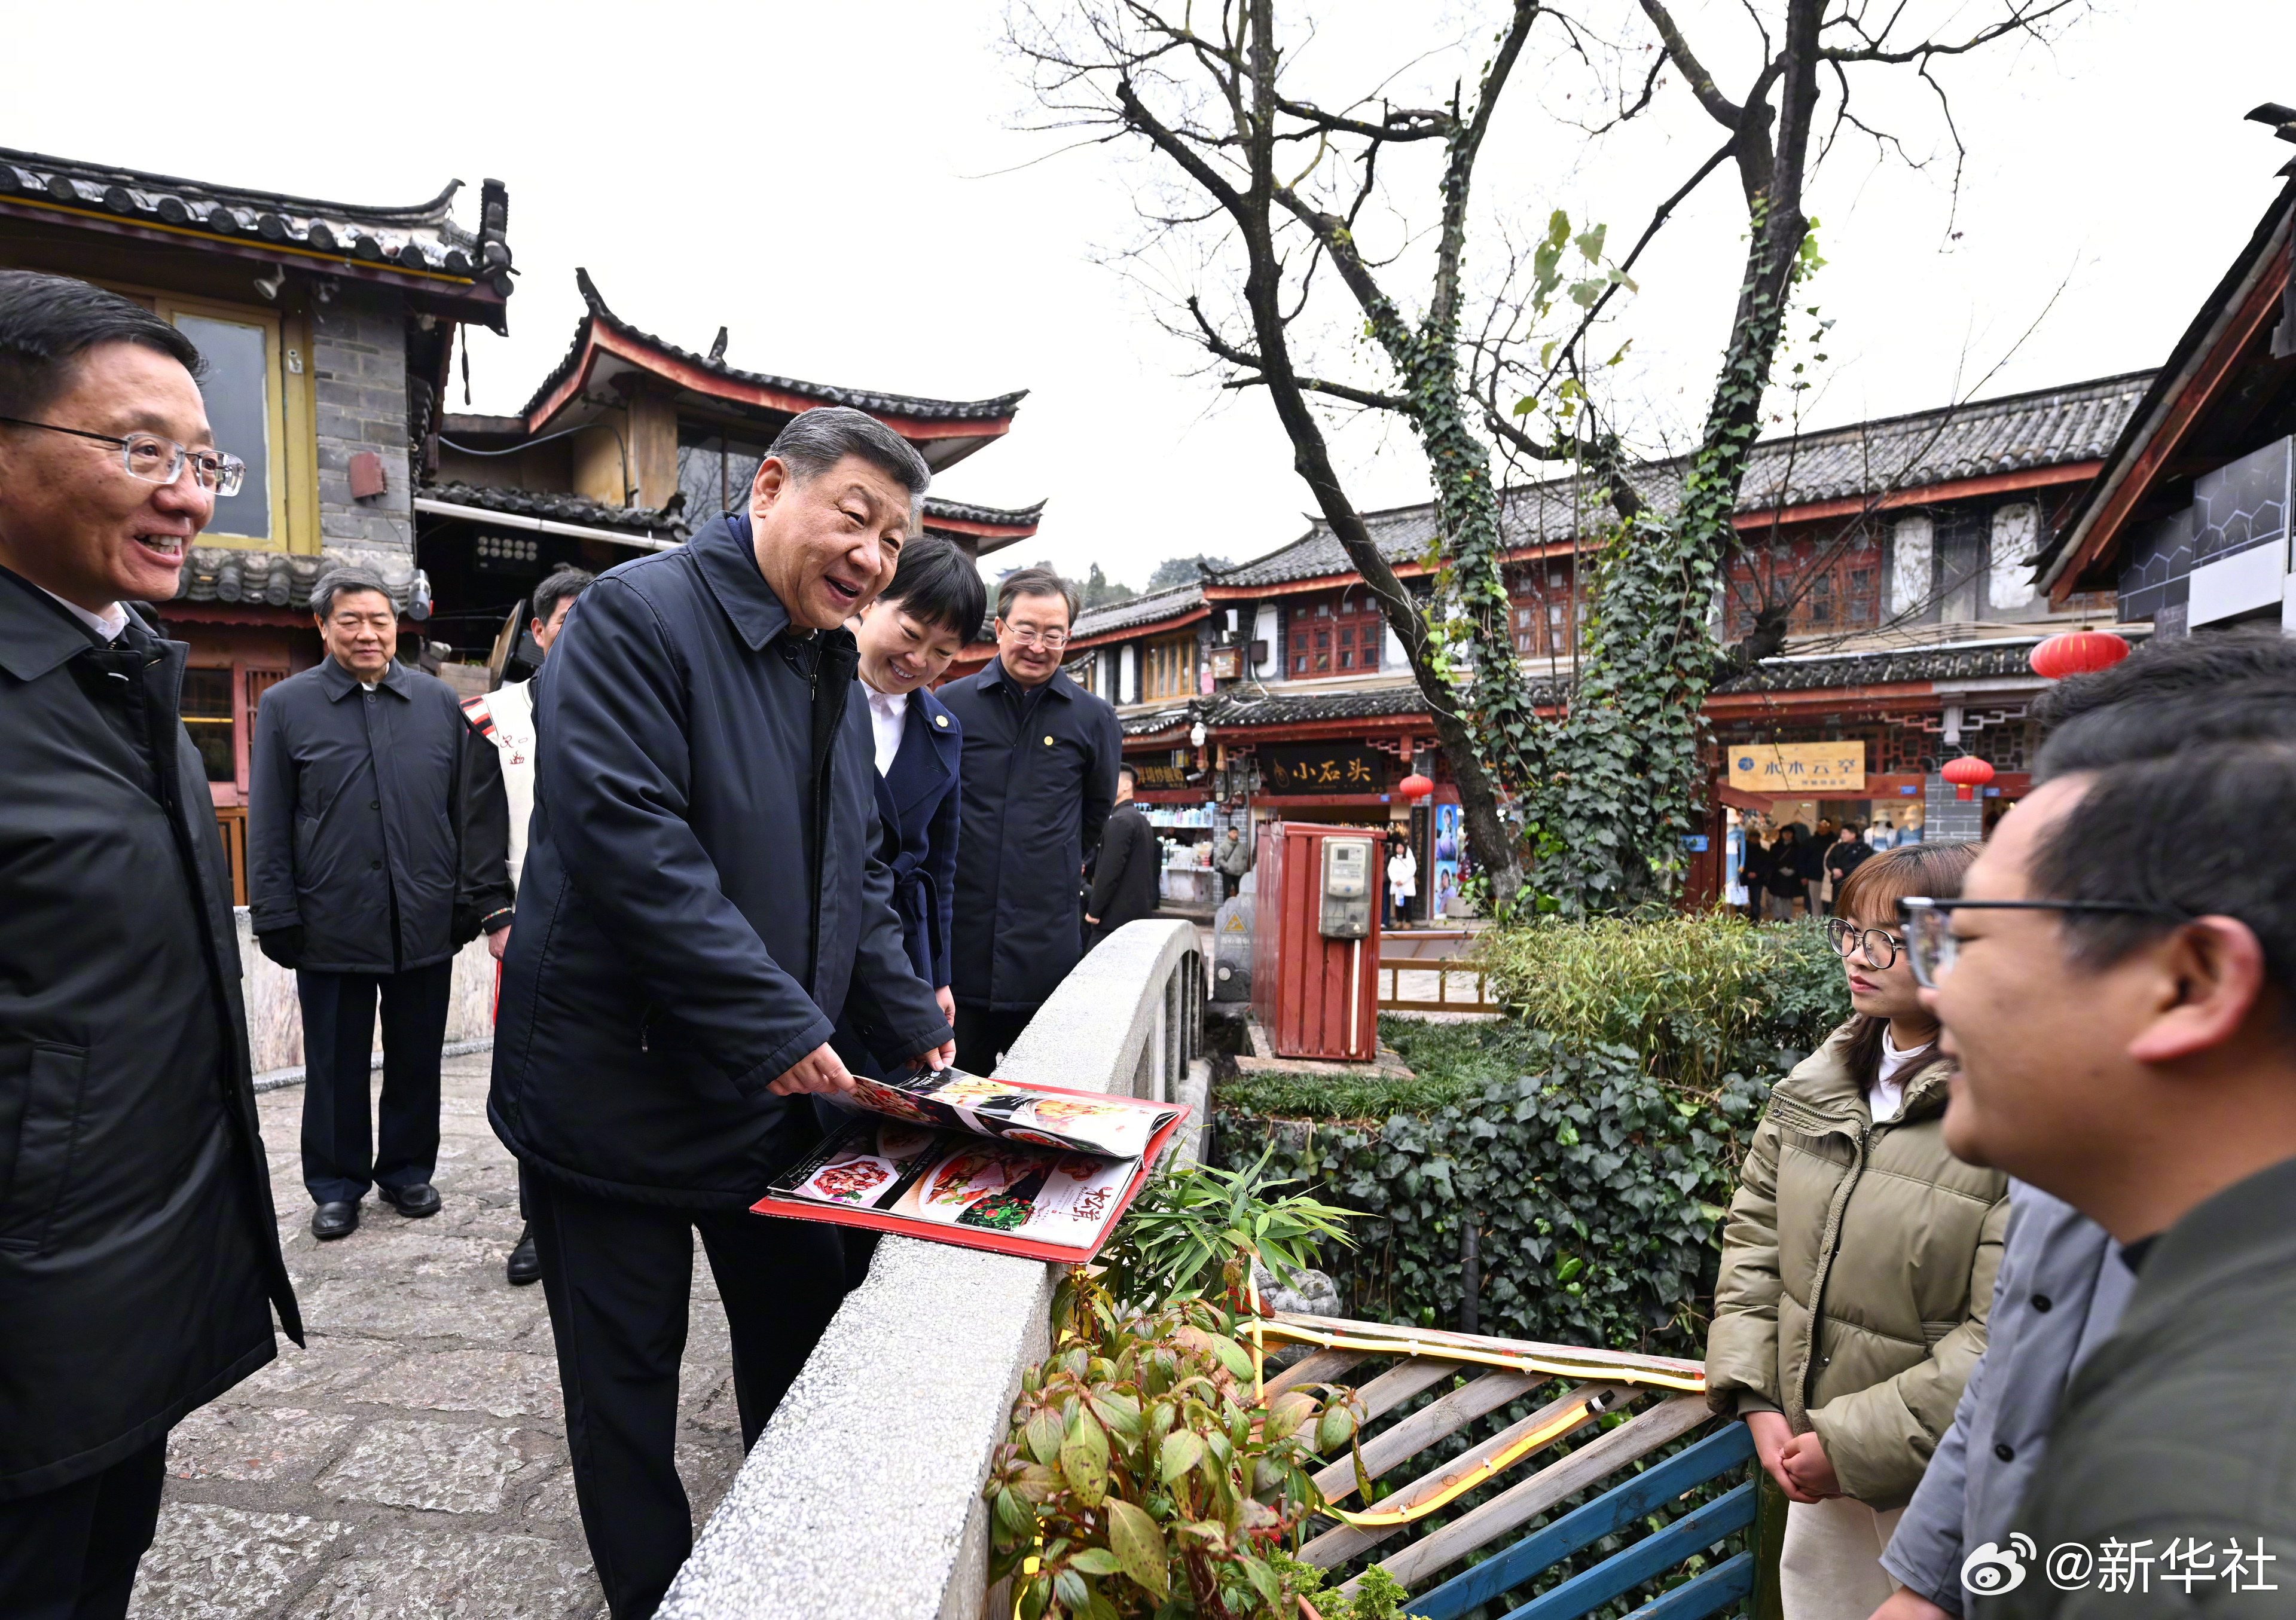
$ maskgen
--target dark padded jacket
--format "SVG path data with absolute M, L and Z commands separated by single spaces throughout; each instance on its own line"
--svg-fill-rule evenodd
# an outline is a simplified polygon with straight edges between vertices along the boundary
M 302 929 L 301 967 L 322 971 L 387 974 L 444 961 L 512 903 L 502 782 L 492 746 L 472 732 L 453 691 L 439 680 L 394 661 L 373 693 L 332 658 L 268 689 L 258 709 L 250 756 L 248 839 L 251 920 L 258 936 L 293 927 Z
M 1078 890 L 1086 854 L 1097 847 L 1112 806 L 1121 754 L 1121 728 L 1112 708 L 1058 671 L 1031 699 L 994 659 L 980 674 L 944 685 L 937 694 L 963 726 L 962 825 L 956 878 L 953 995 L 956 1002 L 996 1010 L 1031 1011 L 1049 997 L 1083 953 Z
M 815 1130 L 807 1100 L 770 1094 L 768 1085 L 832 1035 L 845 1010 L 866 1045 L 888 1063 L 911 1058 L 951 1038 L 931 990 L 911 969 L 880 847 L 873 734 L 849 632 L 799 638 L 754 561 L 746 515 L 718 519 L 684 546 L 614 568 L 578 600 L 537 681 L 537 781 L 519 912 L 504 966 L 488 1117 L 526 1166 L 604 1196 L 696 1208 L 750 1204 Z
M 1105 825 L 1095 864 L 1088 912 L 1098 919 L 1101 937 L 1129 922 L 1152 916 L 1160 899 L 1160 842 L 1139 806 L 1128 801 L 1116 806 Z
M 110 649 L 53 601 L 0 569 L 0 1501 L 53 1490 L 97 1473 L 155 1441 L 187 1411 L 213 1398 L 275 1356 L 272 1311 L 299 1341 L 300 1325 L 280 1248 L 252 1090 L 230 893 L 205 772 L 179 718 L 185 648 L 135 623 Z

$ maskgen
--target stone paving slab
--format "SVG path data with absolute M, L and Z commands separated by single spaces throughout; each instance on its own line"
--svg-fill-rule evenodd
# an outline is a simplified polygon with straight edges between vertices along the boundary
M 258 1100 L 288 1263 L 303 1307 L 309 1347 L 282 1342 L 281 1358 L 176 1427 L 157 1540 L 143 1564 L 130 1616 L 140 1620 L 601 1620 L 604 1608 L 581 1533 L 564 1440 L 562 1402 L 541 1289 L 511 1289 L 502 1264 L 519 1231 L 514 1166 L 484 1121 L 488 1053 L 447 1060 L 438 1216 L 411 1223 L 370 1197 L 354 1236 L 323 1247 L 311 1238 L 297 1153 L 302 1088 L 266 1092 Z M 723 1495 L 742 1459 L 726 1326 L 699 1248 L 676 1461 L 699 1527 Z

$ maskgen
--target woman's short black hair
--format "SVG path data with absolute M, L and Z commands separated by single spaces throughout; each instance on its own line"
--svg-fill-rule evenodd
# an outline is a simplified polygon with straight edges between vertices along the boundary
M 894 579 L 882 592 L 881 601 L 899 604 L 903 612 L 922 623 L 939 625 L 955 632 L 964 642 L 973 642 L 983 629 L 988 593 L 974 560 L 952 542 L 934 536 L 914 539 L 902 547 Z
M 84 351 L 107 341 L 135 342 L 175 358 L 197 379 L 204 364 L 195 346 L 178 329 L 133 300 L 74 278 L 21 270 L 0 270 L 0 415 L 34 419 L 69 386 L 71 365 Z

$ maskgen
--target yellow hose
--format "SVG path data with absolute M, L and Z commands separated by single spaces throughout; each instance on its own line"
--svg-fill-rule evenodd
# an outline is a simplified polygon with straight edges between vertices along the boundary
M 1481 1484 L 1525 1456 L 1554 1442 L 1601 1409 L 1592 1398 L 1575 1401 L 1549 1420 L 1457 1477 L 1447 1477 L 1441 1491 L 1401 1507 L 1353 1512 L 1327 1505 L 1320 1510 L 1351 1526 L 1362 1527 L 1389 1527 L 1406 1524 L 1440 1509 L 1462 1494 Z

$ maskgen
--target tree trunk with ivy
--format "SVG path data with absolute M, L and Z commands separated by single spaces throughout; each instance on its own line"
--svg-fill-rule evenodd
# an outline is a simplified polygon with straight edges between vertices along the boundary
M 1072 29 L 1016 28 L 1012 43 L 1037 74 L 1039 97 L 1064 119 L 1145 139 L 1209 203 L 1201 215 L 1164 214 L 1169 229 L 1218 220 L 1242 249 L 1241 302 L 1249 338 L 1230 337 L 1195 296 L 1185 300 L 1193 340 L 1230 371 L 1227 388 L 1266 388 L 1318 511 L 1398 638 L 1457 782 L 1469 849 L 1499 912 L 1628 911 L 1673 897 L 1684 871 L 1683 840 L 1703 794 L 1700 712 L 1714 680 L 1783 644 L 1784 610 L 1761 615 L 1747 644 L 1726 653 L 1709 624 L 1735 533 L 1734 518 L 1795 287 L 1817 263 L 1803 203 L 1821 68 L 1868 62 L 1919 68 L 2033 26 L 2077 0 L 1999 0 L 2006 14 L 1958 43 L 1892 44 L 1900 12 L 1874 35 L 1849 0 L 1784 0 L 1784 24 L 1741 102 L 1731 102 L 1707 72 L 1661 0 L 1638 0 L 1660 43 L 1640 96 L 1616 122 L 1648 106 L 1665 68 L 1674 66 L 1726 135 L 1723 145 L 1662 205 L 1624 261 L 1605 261 L 1602 226 L 1574 234 L 1558 212 L 1521 283 L 1513 266 L 1478 337 L 1464 333 L 1473 171 L 1505 92 L 1539 21 L 1574 26 L 1541 0 L 1513 0 L 1473 89 L 1436 107 L 1334 111 L 1291 94 L 1283 82 L 1275 0 L 1242 0 L 1219 7 L 1214 32 L 1198 32 L 1193 7 L 1169 16 L 1151 0 L 1072 0 Z M 1652 511 L 1629 481 L 1618 430 L 1596 420 L 1586 386 L 1585 340 L 1674 208 L 1726 160 L 1738 173 L 1751 225 L 1739 296 L 1705 422 L 1670 514 Z M 1541 715 L 1513 644 L 1496 445 L 1512 457 L 1580 470 L 1614 520 L 1585 539 L 1595 569 L 1577 676 L 1562 714 Z M 1414 599 L 1375 544 L 1333 463 L 1317 401 L 1390 413 L 1406 423 L 1426 458 L 1437 516 L 1428 601 Z M 1439 219 L 1423 311 L 1414 320 L 1388 291 L 1355 234 L 1384 151 L 1423 143 L 1439 150 Z M 1334 271 L 1389 375 L 1381 388 L 1310 374 L 1297 363 L 1292 331 L 1319 265 Z M 1574 243 L 1587 269 L 1568 293 L 1584 316 L 1532 364 L 1524 360 L 1565 279 L 1562 261 Z M 1500 405 L 1502 382 L 1533 379 L 1512 413 Z M 1192 88 L 1160 111 L 1140 86 Z M 1542 412 L 1554 426 L 1544 438 L 1509 417 Z M 1327 161 L 1346 184 L 1314 184 Z

